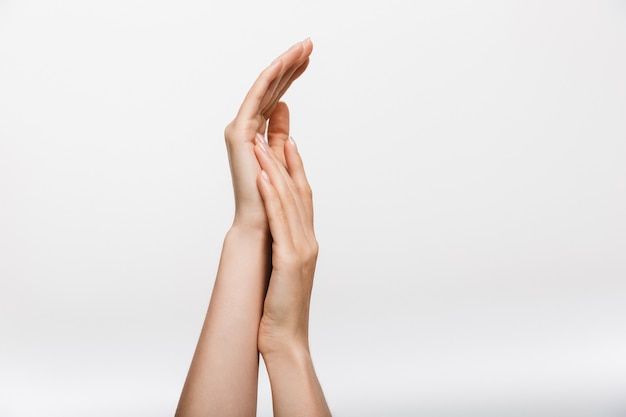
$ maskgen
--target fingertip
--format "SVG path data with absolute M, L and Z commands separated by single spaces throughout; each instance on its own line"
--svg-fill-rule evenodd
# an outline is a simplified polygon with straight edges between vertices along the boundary
M 269 115 L 269 121 L 271 122 L 274 121 L 275 123 L 278 118 L 280 122 L 287 122 L 287 130 L 289 125 L 288 123 L 290 114 L 289 112 L 289 108 L 284 101 L 278 101 L 274 107 Z
M 255 138 L 255 142 L 259 144 L 260 145 L 263 143 L 267 143 L 267 138 L 263 135 L 259 133 L 256 133 Z
M 285 144 L 285 160 L 288 171 L 290 175 L 294 176 L 294 179 L 302 174 L 304 170 L 303 162 L 296 143 L 293 137 L 291 135 Z
M 285 141 L 285 152 L 291 154 L 300 159 L 301 159 L 298 148 L 297 144 L 293 136 L 289 136 L 288 138 L 289 139 Z
M 307 37 L 302 43 L 306 50 L 308 47 L 309 53 L 313 50 L 314 46 L 314 45 L 310 37 Z
M 277 103 L 275 108 L 274 111 L 279 107 L 287 111 L 289 110 L 287 105 L 286 102 L 282 101 L 279 100 Z
M 289 144 L 293 149 L 297 151 L 297 145 L 293 137 L 294 136 L 289 136 L 288 142 Z
M 262 170 L 261 171 L 257 178 L 257 186 L 263 200 L 267 202 L 271 195 L 271 181 L 266 171 Z

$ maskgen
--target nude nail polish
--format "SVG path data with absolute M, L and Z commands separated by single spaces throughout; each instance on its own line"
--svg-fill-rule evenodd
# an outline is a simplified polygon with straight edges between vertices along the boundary
M 261 144 L 262 143 L 267 143 L 267 140 L 264 135 L 262 135 L 259 133 L 258 132 L 255 136 L 256 141 Z

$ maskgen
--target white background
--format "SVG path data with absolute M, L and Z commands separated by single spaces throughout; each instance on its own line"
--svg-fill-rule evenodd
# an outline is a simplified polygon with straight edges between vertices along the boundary
M 622 1 L 343 1 L 339 0 L 291 1 L 0 0 L 0 416 L 172 416 L 206 311 L 223 237 L 232 220 L 232 192 L 222 132 L 257 74 L 289 45 L 310 35 L 316 45 L 309 69 L 284 98 L 291 106 L 293 134 L 304 157 L 315 194 L 317 231 L 321 249 L 312 310 L 312 353 L 329 402 L 337 416 L 484 415 L 625 415 L 626 398 L 626 4 Z M 258 415 L 272 413 L 267 380 L 262 368 Z

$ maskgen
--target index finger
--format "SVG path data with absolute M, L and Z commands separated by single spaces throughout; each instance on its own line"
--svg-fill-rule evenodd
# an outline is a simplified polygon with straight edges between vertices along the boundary
M 280 56 L 261 73 L 248 92 L 241 106 L 237 115 L 238 118 L 253 119 L 259 114 L 264 97 L 268 94 L 272 94 L 273 90 L 279 83 L 286 70 L 293 65 L 293 63 L 299 59 L 302 53 L 303 47 L 303 42 L 298 42 Z

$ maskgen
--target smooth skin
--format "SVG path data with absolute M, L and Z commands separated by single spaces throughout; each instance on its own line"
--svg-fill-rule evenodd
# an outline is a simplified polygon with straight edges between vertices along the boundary
M 279 100 L 289 87 L 306 69 L 313 46 L 308 39 L 291 47 L 262 72 L 247 94 L 235 118 L 224 130 L 235 197 L 235 214 L 233 223 L 226 236 L 208 311 L 176 411 L 176 417 L 237 416 L 254 416 L 256 412 L 259 352 L 263 355 L 270 378 L 275 416 L 330 416 L 328 408 L 313 368 L 308 346 L 308 311 L 318 246 L 313 233 L 313 215 L 311 195 L 300 157 L 293 141 L 289 139 L 289 109 Z
M 284 144 L 285 166 L 282 161 L 261 137 L 257 137 L 256 152 L 262 171 L 257 181 L 264 202 L 273 241 L 271 250 L 272 270 L 259 329 L 258 346 L 266 364 L 272 389 L 274 416 L 330 416 L 330 411 L 314 370 L 309 348 L 308 332 L 310 299 L 318 251 L 318 244 L 314 234 L 312 194 L 295 142 L 291 139 Z

